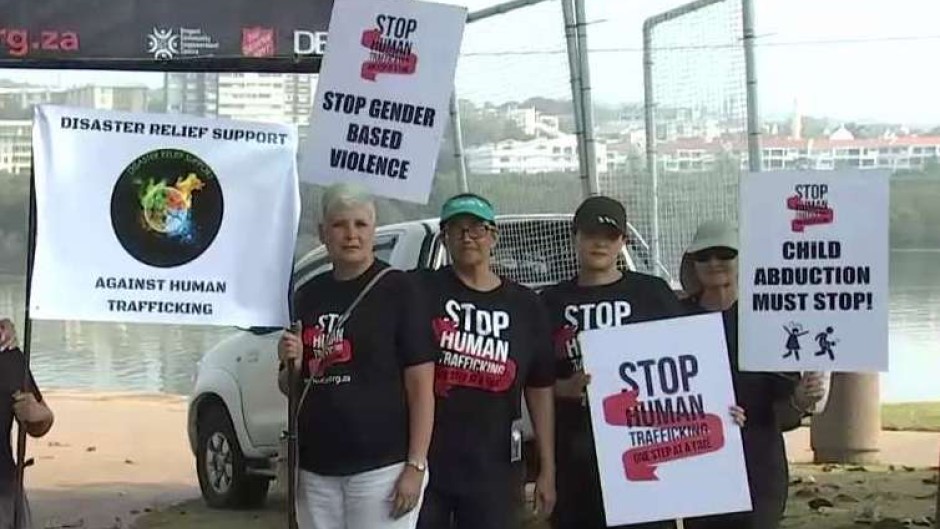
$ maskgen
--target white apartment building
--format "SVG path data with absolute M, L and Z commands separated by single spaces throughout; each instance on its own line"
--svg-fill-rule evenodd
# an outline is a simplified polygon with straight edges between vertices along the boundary
M 28 174 L 31 166 L 31 142 L 32 124 L 31 120 L 0 120 L 0 173 L 8 173 L 16 175 Z
M 907 136 L 871 139 L 796 139 L 781 137 L 766 137 L 762 139 L 762 165 L 764 170 L 796 169 L 831 170 L 842 168 L 885 169 L 893 171 L 907 169 L 923 169 L 927 163 L 940 161 L 940 137 Z M 670 172 L 697 172 L 709 170 L 723 160 L 737 161 L 743 170 L 748 167 L 747 146 L 741 141 L 722 142 L 688 139 L 657 145 L 658 162 L 661 169 Z
M 233 119 L 291 124 L 303 127 L 308 125 L 315 92 L 316 76 L 307 74 L 233 73 L 174 73 L 165 73 L 166 107 L 167 112 L 206 116 L 215 116 Z
M 560 133 L 560 119 L 556 116 L 542 114 L 534 108 L 521 108 L 508 110 L 508 117 L 512 121 L 528 136 L 537 137 L 557 137 Z
M 92 85 L 63 90 L 65 105 L 104 110 L 115 110 L 133 112 L 145 112 L 148 107 L 148 88 L 144 86 L 99 86 Z
M 28 111 L 35 105 L 44 104 L 58 104 L 105 110 L 142 111 L 147 110 L 148 102 L 148 88 L 144 86 L 103 86 L 90 85 L 81 87 L 65 88 L 31 87 L 0 88 L 0 109 Z
M 522 141 L 509 140 L 467 149 L 466 154 L 468 171 L 478 174 L 500 174 L 504 173 L 529 174 L 567 172 L 575 172 L 579 171 L 578 150 L 576 136 L 561 133 L 556 138 L 540 138 Z M 607 173 L 607 150 L 605 144 L 596 143 L 597 173 Z

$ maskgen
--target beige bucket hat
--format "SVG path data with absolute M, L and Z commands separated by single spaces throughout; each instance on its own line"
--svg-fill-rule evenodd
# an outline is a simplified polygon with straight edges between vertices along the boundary
M 685 293 L 689 295 L 695 295 L 699 293 L 702 287 L 695 273 L 694 264 L 690 255 L 709 248 L 726 247 L 738 251 L 738 231 L 736 226 L 729 221 L 721 220 L 709 220 L 702 223 L 697 230 L 691 242 L 683 255 L 680 266 L 680 283 Z

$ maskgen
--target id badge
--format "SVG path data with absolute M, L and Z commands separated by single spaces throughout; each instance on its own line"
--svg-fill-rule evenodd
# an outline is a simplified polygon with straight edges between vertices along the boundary
M 513 428 L 511 436 L 511 462 L 515 463 L 522 460 L 522 449 L 523 445 L 522 432 L 517 429 Z

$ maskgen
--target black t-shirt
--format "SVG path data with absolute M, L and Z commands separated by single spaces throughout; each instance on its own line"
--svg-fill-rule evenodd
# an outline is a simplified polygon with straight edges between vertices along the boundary
M 15 474 L 15 464 L 11 442 L 11 435 L 14 418 L 13 405 L 13 393 L 23 390 L 25 363 L 25 357 L 19 349 L 0 352 L 0 426 L 3 432 L 3 436 L 0 440 L 0 491 L 7 491 L 12 490 Z M 27 377 L 27 383 L 38 401 L 42 402 L 42 396 L 30 372 Z
M 561 282 L 545 290 L 542 297 L 549 312 L 556 363 L 557 379 L 570 378 L 574 373 L 583 371 L 583 361 L 577 338 L 578 332 L 679 316 L 685 312 L 676 296 L 665 281 L 655 276 L 627 271 L 619 280 L 609 284 L 593 286 L 579 286 L 576 278 Z M 556 425 L 561 436 L 575 431 L 590 432 L 589 414 L 582 400 L 570 399 L 556 399 L 557 407 Z
M 523 387 L 550 387 L 554 384 L 553 360 L 545 309 L 534 292 L 505 278 L 499 287 L 487 292 L 473 290 L 462 283 L 448 266 L 440 271 L 416 271 L 428 302 L 438 359 L 435 374 L 436 414 L 429 464 L 432 486 L 449 491 L 477 490 L 506 482 L 511 468 L 511 431 L 513 422 L 519 415 Z
M 403 376 L 404 368 L 435 360 L 426 311 L 410 276 L 398 270 L 389 271 L 361 301 L 328 347 L 324 347 L 327 335 L 333 330 L 336 321 L 373 277 L 388 264 L 377 261 L 372 267 L 356 279 L 337 282 L 329 271 L 314 278 L 300 289 L 295 297 L 296 315 L 303 323 L 302 338 L 304 345 L 303 384 L 313 376 L 308 393 L 302 404 L 298 422 L 299 465 L 303 469 L 317 474 L 339 476 L 355 474 L 404 461 L 407 457 L 409 418 Z

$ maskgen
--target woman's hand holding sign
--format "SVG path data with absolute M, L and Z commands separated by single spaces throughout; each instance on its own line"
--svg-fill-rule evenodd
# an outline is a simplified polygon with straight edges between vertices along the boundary
M 556 382 L 555 389 L 555 394 L 560 397 L 564 398 L 577 399 L 583 398 L 585 389 L 590 382 L 591 378 L 590 374 L 582 372 L 575 372 L 572 376 L 566 379 L 560 379 Z
M 4 351 L 18 347 L 16 333 L 13 323 L 9 319 L 0 319 L 0 351 Z
M 729 409 L 731 416 L 734 421 L 739 427 L 743 427 L 746 422 L 746 414 L 745 409 L 737 405 L 732 405 Z
M 825 395 L 826 391 L 824 379 L 824 375 L 819 372 L 808 372 L 803 374 L 794 391 L 792 404 L 798 409 L 805 412 L 808 412 L 815 408 Z
M 291 330 L 284 332 L 278 344 L 278 354 L 280 362 L 286 367 L 289 361 L 292 361 L 295 369 L 299 370 L 301 367 L 302 351 L 303 347 L 299 333 L 300 326 L 298 322 Z

